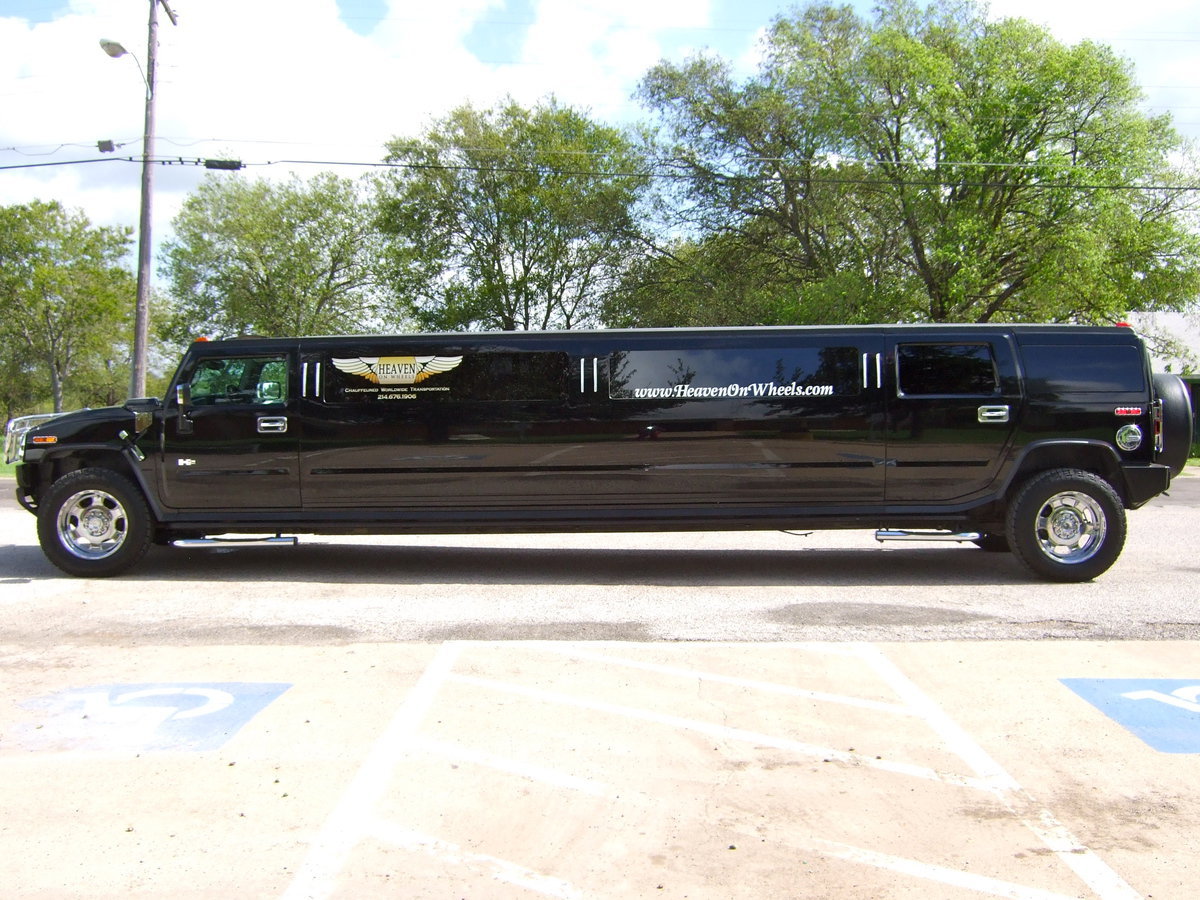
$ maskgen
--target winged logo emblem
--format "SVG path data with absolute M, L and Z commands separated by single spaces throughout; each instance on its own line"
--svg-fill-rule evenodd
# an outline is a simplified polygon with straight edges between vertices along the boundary
M 373 383 L 384 385 L 406 385 L 417 384 L 435 375 L 453 370 L 462 362 L 463 356 L 454 356 L 359 357 L 331 359 L 333 366 L 344 373 L 360 376 Z

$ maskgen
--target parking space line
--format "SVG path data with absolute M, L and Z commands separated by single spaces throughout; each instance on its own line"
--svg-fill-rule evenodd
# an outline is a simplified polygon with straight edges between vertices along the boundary
M 873 851 L 823 839 L 813 839 L 808 843 L 811 850 L 821 854 L 959 888 L 1014 900 L 1075 900 L 1070 896 L 1036 888 L 1032 888 L 984 876 Z
M 530 780 L 561 788 L 601 797 L 611 796 L 613 792 L 607 785 L 585 778 L 463 747 L 452 743 L 425 738 L 416 738 L 413 743 L 414 748 L 443 757 L 505 772 Z
M 1059 821 L 1030 795 L 971 737 L 873 644 L 856 644 L 859 653 L 904 702 L 919 713 L 948 746 L 986 783 L 993 785 L 995 795 L 1025 827 L 1031 831 L 1102 900 L 1136 900 L 1141 897 L 1120 876 L 1083 844 Z
M 913 709 L 903 705 L 817 691 L 781 684 L 737 677 L 636 660 L 594 652 L 570 646 L 556 646 L 552 644 L 537 644 L 537 649 L 577 659 L 596 662 L 609 666 L 618 666 L 688 679 L 730 685 L 768 693 L 772 693 L 855 707 L 894 715 L 911 716 L 919 715 Z
M 585 699 L 562 693 L 502 681 L 452 673 L 446 680 L 495 691 L 524 696 L 537 701 L 553 703 L 615 715 L 708 735 L 718 739 L 739 741 L 789 752 L 813 758 L 850 764 L 952 785 L 991 791 L 993 786 L 985 779 L 940 772 L 931 768 L 879 759 L 766 734 L 600 701 Z
M 453 843 L 404 829 L 391 822 L 376 818 L 368 827 L 371 836 L 404 850 L 423 852 L 442 861 L 457 865 L 487 869 L 495 880 L 502 881 L 562 900 L 575 900 L 584 896 L 567 881 L 543 875 L 505 860 L 483 854 L 467 851 Z
M 375 743 L 359 770 L 313 842 L 301 867 L 283 896 L 288 900 L 309 900 L 330 895 L 336 887 L 336 879 L 356 845 L 365 837 L 364 823 L 374 820 L 374 806 L 392 779 L 398 756 L 409 746 L 461 652 L 461 644 L 444 643 L 422 674 L 379 739 Z
M 371 751 L 313 842 L 299 871 L 283 895 L 286 900 L 314 900 L 330 896 L 336 890 L 337 880 L 355 847 L 370 836 L 404 849 L 422 851 L 452 864 L 485 867 L 495 878 L 563 900 L 574 900 L 581 895 L 567 881 L 539 874 L 520 865 L 491 856 L 468 852 L 452 843 L 411 831 L 375 815 L 375 808 L 393 780 L 396 764 L 405 751 L 435 748 L 442 752 L 452 748 L 417 735 L 443 684 L 456 678 L 451 672 L 466 643 L 448 642 L 440 647 Z M 554 777 L 547 769 L 513 764 L 526 777 Z M 584 779 L 573 779 L 572 788 L 589 787 Z M 496 757 L 478 755 L 492 763 L 502 762 Z M 473 755 L 467 750 L 456 750 L 452 752 Z
M 929 727 L 972 774 L 954 774 L 899 761 L 883 760 L 767 734 L 507 681 L 456 672 L 454 668 L 464 648 L 479 645 L 476 641 L 443 643 L 371 751 L 312 844 L 304 862 L 284 896 L 289 899 L 326 897 L 333 892 L 354 848 L 368 837 L 487 874 L 493 878 L 563 900 L 581 895 L 568 881 L 539 873 L 513 862 L 467 850 L 457 844 L 412 830 L 376 815 L 375 809 L 389 789 L 404 753 L 421 752 L 466 762 L 560 788 L 598 796 L 616 796 L 613 788 L 601 782 L 418 734 L 444 685 L 458 684 L 527 698 L 537 703 L 562 705 L 796 754 L 986 792 L 1084 882 L 1100 900 L 1132 900 L 1140 895 L 1042 806 L 956 722 L 873 644 L 845 644 L 835 650 L 813 646 L 814 652 L 831 652 L 862 661 L 901 701 L 889 703 L 801 689 L 779 684 L 620 657 L 573 646 L 545 643 L 526 646 L 606 666 L 622 666 L 672 677 L 723 683 L 754 690 L 867 708 L 873 711 L 914 717 Z M 812 836 L 799 842 L 797 847 L 814 853 L 919 879 L 1013 900 L 1064 900 L 1067 895 Z
M 979 777 L 986 780 L 999 790 L 1010 791 L 1020 788 L 1018 783 L 997 763 L 955 722 L 873 644 L 853 644 L 861 657 L 903 702 L 907 707 L 924 720 L 954 754 L 961 758 Z

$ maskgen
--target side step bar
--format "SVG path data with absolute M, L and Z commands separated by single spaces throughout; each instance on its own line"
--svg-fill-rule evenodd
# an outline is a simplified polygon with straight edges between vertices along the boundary
M 919 541 L 970 542 L 980 540 L 983 534 L 977 532 L 952 532 L 944 530 L 918 531 L 912 531 L 896 529 L 878 529 L 875 534 L 876 540 L 880 542 L 891 541 Z
M 236 538 L 221 537 L 203 538 L 191 538 L 175 540 L 172 544 L 178 547 L 215 547 L 219 546 L 230 547 L 265 546 L 296 546 L 299 542 L 297 537 L 277 535 L 273 537 L 258 537 Z

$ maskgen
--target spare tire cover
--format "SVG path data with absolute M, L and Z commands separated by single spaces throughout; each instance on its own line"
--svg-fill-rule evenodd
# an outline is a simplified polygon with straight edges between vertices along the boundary
M 1158 456 L 1157 461 L 1169 467 L 1174 475 L 1179 475 L 1187 464 L 1193 437 L 1193 415 L 1190 393 L 1186 383 L 1178 376 L 1170 373 L 1155 373 L 1154 378 L 1155 390 L 1163 405 L 1163 451 Z

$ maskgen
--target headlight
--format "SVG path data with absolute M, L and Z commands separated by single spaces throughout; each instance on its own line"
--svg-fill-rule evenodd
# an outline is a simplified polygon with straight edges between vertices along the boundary
M 6 426 L 4 442 L 4 459 L 7 464 L 23 462 L 25 450 L 25 438 L 29 431 L 62 414 L 56 413 L 20 417 L 10 420 Z

